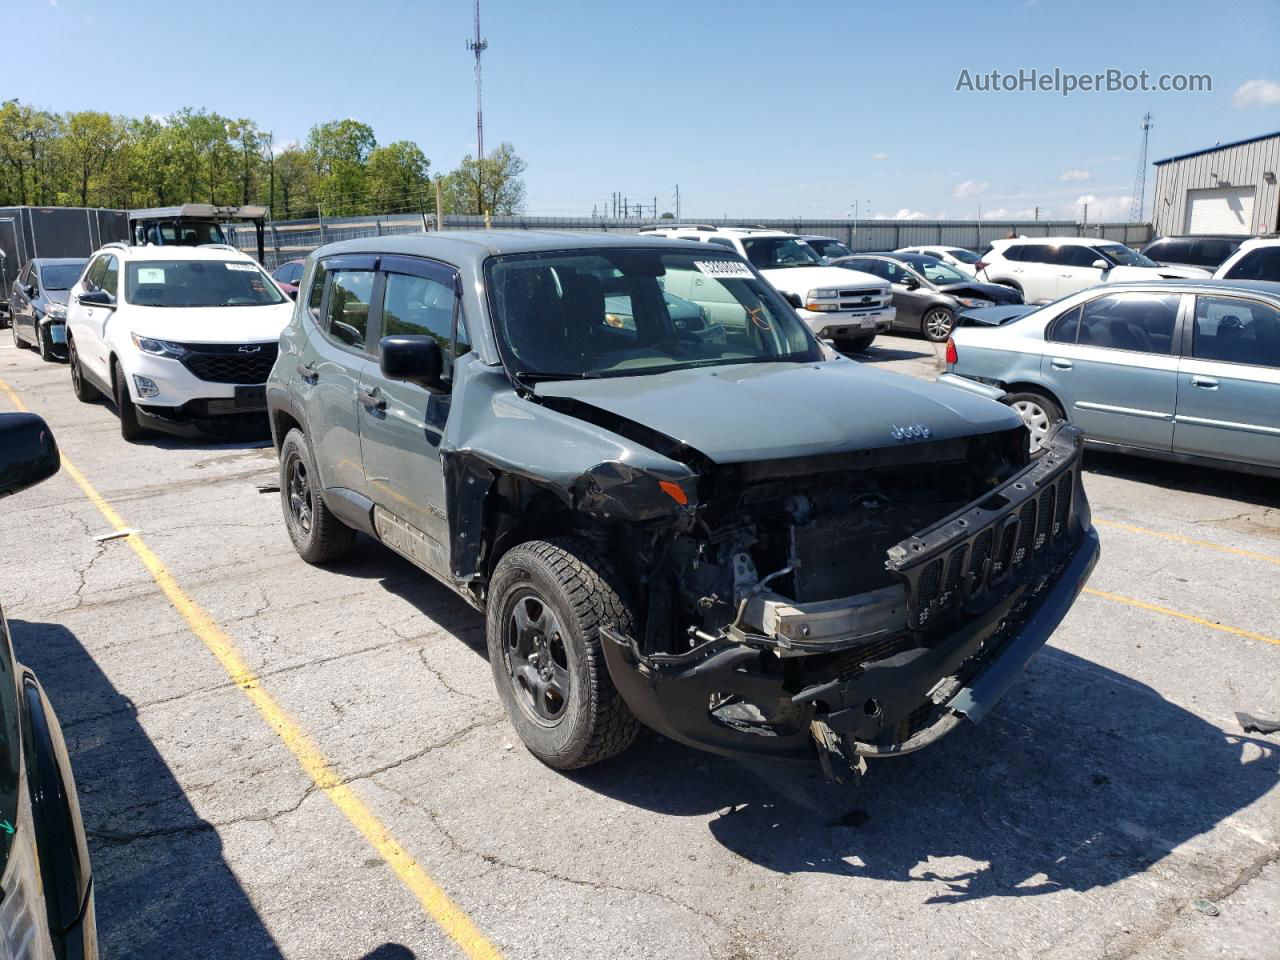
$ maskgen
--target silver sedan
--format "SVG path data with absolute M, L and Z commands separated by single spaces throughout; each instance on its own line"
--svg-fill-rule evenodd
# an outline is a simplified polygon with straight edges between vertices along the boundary
M 965 315 L 973 324 L 956 330 L 948 349 L 946 381 L 962 378 L 999 387 L 1027 423 L 1032 451 L 1038 450 L 1052 423 L 1065 418 L 1083 430 L 1090 444 L 1155 457 L 1280 476 L 1280 284 L 1221 280 L 1175 280 L 1096 286 L 1020 316 L 1016 308 L 994 308 Z

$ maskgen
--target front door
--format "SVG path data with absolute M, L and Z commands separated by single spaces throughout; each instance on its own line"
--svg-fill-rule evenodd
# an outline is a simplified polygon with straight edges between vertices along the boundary
M 451 405 L 451 395 L 383 376 L 377 362 L 371 362 L 363 369 L 359 393 L 360 444 L 367 489 L 376 506 L 374 521 L 379 535 L 400 551 L 444 578 L 450 577 L 449 525 L 440 448 Z M 456 270 L 439 262 L 413 257 L 386 256 L 381 259 L 380 336 L 406 335 L 431 336 L 440 344 L 449 374 L 455 312 L 460 287 Z M 465 342 L 464 332 L 459 328 L 458 339 Z
M 1174 442 L 1175 452 L 1280 468 L 1280 311 L 1264 302 L 1231 296 L 1197 296 L 1191 334 L 1191 352 L 1180 363 Z
M 1092 265 L 1099 260 L 1106 260 L 1098 252 L 1087 246 L 1071 244 L 1064 244 L 1057 248 L 1057 263 L 1056 296 L 1060 298 L 1079 292 L 1102 281 L 1103 271 Z
M 322 485 L 327 489 L 345 490 L 367 496 L 360 456 L 358 392 L 362 375 L 371 358 L 369 322 L 377 276 L 373 256 L 330 257 L 317 265 L 307 296 L 306 317 L 317 326 L 320 335 L 306 337 L 291 381 L 293 392 L 304 412 L 306 427 Z
M 1041 376 L 1065 403 L 1067 418 L 1082 429 L 1088 438 L 1164 451 L 1171 450 L 1178 379 L 1177 330 L 1181 295 L 1137 292 L 1102 295 L 1085 304 L 1073 334 L 1068 326 L 1061 342 L 1046 342 Z M 1074 310 L 1064 320 L 1075 318 Z

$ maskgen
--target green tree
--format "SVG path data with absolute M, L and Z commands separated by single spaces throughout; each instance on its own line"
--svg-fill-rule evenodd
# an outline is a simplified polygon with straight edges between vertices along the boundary
M 68 193 L 72 204 L 89 205 L 91 185 L 106 173 L 126 139 L 126 130 L 123 122 L 105 113 L 90 111 L 83 111 L 68 114 L 60 144 L 70 179 L 71 189 Z
M 465 156 L 459 167 L 448 175 L 449 212 L 503 216 L 522 213 L 525 201 L 525 185 L 521 175 L 528 165 L 515 152 L 512 143 L 503 142 L 478 164 L 471 154 Z
M 49 204 L 55 199 L 58 167 L 57 147 L 62 131 L 62 122 L 56 115 L 11 101 L 0 106 L 0 161 L 4 176 L 0 178 L 0 196 L 7 202 L 21 204 Z
M 370 153 L 367 166 L 367 189 L 372 212 L 386 213 L 435 209 L 434 197 L 430 192 L 429 160 L 418 146 L 410 141 L 401 140 L 375 149 Z
M 261 153 L 263 144 L 267 141 L 267 134 L 260 130 L 254 121 L 242 118 L 232 122 L 228 128 L 228 139 L 236 157 L 236 173 L 238 200 L 239 204 L 249 204 L 255 192 L 255 186 L 260 178 L 261 170 L 263 165 Z
M 312 159 L 316 197 L 326 215 L 348 215 L 363 212 L 367 204 L 367 163 L 377 144 L 372 128 L 352 118 L 316 125 L 309 131 L 306 147 Z
M 273 204 L 273 216 L 284 219 L 309 215 L 315 207 L 307 202 L 313 170 L 312 157 L 305 151 L 294 145 L 279 152 L 274 159 L 275 184 L 280 196 L 280 204 L 278 208 Z

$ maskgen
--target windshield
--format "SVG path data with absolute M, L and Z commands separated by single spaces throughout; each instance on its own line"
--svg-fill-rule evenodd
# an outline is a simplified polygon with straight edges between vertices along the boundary
M 1109 244 L 1105 245 L 1099 245 L 1096 249 L 1113 262 L 1118 265 L 1141 267 L 1158 267 L 1156 263 L 1142 254 L 1122 244 Z
M 75 263 L 42 265 L 38 268 L 39 278 L 42 286 L 46 291 L 61 290 L 69 290 L 79 278 L 86 261 L 82 261 Z
M 212 243 L 227 243 L 228 241 L 220 225 L 215 222 L 179 219 L 181 220 L 157 221 L 137 225 L 136 230 L 138 242 L 144 244 L 172 246 L 195 246 Z
M 964 282 L 968 283 L 972 282 L 972 277 L 963 274 L 939 260 L 928 258 L 921 258 L 917 260 L 912 260 L 910 264 L 931 283 L 941 285 Z
M 945 252 L 954 259 L 966 264 L 975 264 L 980 261 L 980 257 L 976 254 L 968 250 L 960 248 L 947 248 Z
M 287 299 L 256 264 L 242 261 L 193 260 L 189 261 L 141 261 L 126 264 L 125 300 L 140 306 L 165 307 L 217 307 L 260 306 L 278 304 Z
M 841 242 L 831 239 L 807 241 L 809 246 L 816 250 L 821 256 L 833 259 L 852 255 L 852 251 Z
M 748 237 L 741 240 L 747 257 L 753 265 L 762 270 L 796 267 L 825 266 L 824 262 L 805 242 L 793 237 L 780 237 L 752 238 Z
M 603 251 L 516 255 L 491 259 L 485 267 L 495 330 L 507 368 L 517 377 L 564 378 L 626 376 L 702 366 L 779 360 L 814 361 L 822 358 L 821 351 L 795 313 L 768 284 L 757 278 L 741 261 L 712 253 L 660 253 L 650 250 L 612 249 Z

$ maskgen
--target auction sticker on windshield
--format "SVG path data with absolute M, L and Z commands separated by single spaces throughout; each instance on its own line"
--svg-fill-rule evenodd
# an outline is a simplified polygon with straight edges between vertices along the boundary
M 256 272 L 257 270 L 256 266 L 249 264 L 226 262 L 224 265 L 226 269 L 230 270 L 248 272 Z
M 141 285 L 164 284 L 165 280 L 165 272 L 163 268 L 151 268 L 139 267 L 137 273 L 137 283 Z
M 695 266 L 703 273 L 709 276 L 720 279 L 729 278 L 742 278 L 751 279 L 755 276 L 745 264 L 730 260 L 715 260 L 711 261 L 694 261 Z

